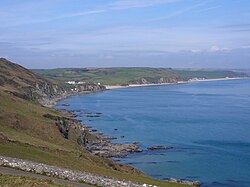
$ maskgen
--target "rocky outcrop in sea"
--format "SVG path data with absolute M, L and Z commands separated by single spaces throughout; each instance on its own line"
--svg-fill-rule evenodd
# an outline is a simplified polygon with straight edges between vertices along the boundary
M 185 180 L 173 178 L 170 178 L 165 180 L 171 183 L 175 183 L 182 184 L 186 185 L 199 186 L 202 184 L 200 181 L 195 181 Z
M 68 116 L 70 117 L 65 117 L 48 114 L 44 114 L 44 117 L 54 120 L 56 125 L 64 138 L 68 139 L 70 129 L 76 129 L 79 135 L 77 142 L 80 145 L 85 148 L 92 153 L 96 155 L 108 158 L 113 157 L 122 157 L 126 156 L 130 153 L 135 152 L 140 152 L 142 151 L 137 143 L 118 144 L 109 142 L 114 139 L 116 137 L 104 135 L 103 133 L 96 130 L 92 130 L 92 127 L 88 125 L 82 124 L 80 120 L 70 118 L 73 114 L 74 116 L 74 112 L 63 110 L 59 110 L 62 111 L 64 115 Z
M 88 144 L 85 145 L 86 148 L 92 153 L 96 155 L 109 158 L 110 157 L 124 157 L 133 152 L 143 152 L 137 144 L 116 144 L 105 141 L 103 142 L 99 142 Z

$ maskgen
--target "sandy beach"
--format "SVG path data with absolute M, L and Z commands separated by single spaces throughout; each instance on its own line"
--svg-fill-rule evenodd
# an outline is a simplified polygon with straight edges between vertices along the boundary
M 199 82 L 216 81 L 228 80 L 245 79 L 249 77 L 236 77 L 234 78 L 224 78 L 208 79 L 197 79 L 186 81 L 180 81 L 176 83 L 166 83 L 150 84 L 132 84 L 124 86 L 118 85 L 103 85 L 107 88 L 105 89 L 115 89 L 124 88 L 137 87 L 154 86 L 164 85 L 179 84 L 183 84 L 195 82 Z

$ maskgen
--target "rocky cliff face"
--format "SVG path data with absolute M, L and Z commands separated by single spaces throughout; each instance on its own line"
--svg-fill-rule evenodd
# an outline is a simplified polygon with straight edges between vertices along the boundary
M 177 83 L 178 81 L 182 81 L 186 79 L 180 75 L 172 75 L 168 77 L 145 77 L 137 80 L 131 81 L 130 80 L 129 84 L 152 84 L 169 83 Z
M 22 98 L 40 102 L 41 104 L 46 105 L 53 105 L 56 100 L 80 93 L 86 92 L 90 92 L 102 90 L 106 88 L 103 86 L 94 84 L 74 85 L 69 85 L 52 80 L 47 79 L 38 75 L 19 65 L 2 58 L 0 58 L 0 88 L 9 93 Z
M 38 102 L 43 105 L 46 106 L 52 106 L 56 104 L 56 101 L 60 100 L 73 95 L 82 94 L 91 92 L 95 92 L 107 89 L 103 86 L 94 84 L 74 85 L 55 85 L 57 84 L 48 85 L 44 84 L 46 85 L 40 85 L 38 89 L 37 89 L 32 92 L 38 94 L 39 97 L 37 97 Z

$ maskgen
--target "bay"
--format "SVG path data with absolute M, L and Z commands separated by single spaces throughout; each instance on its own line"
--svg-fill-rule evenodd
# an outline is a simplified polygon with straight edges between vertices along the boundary
M 234 186 L 245 187 L 250 186 L 250 79 L 241 79 L 239 80 L 216 81 L 206 82 L 198 82 L 185 84 L 154 86 L 116 89 L 85 95 L 74 96 L 59 102 L 56 108 L 63 108 L 73 110 L 77 110 L 102 113 L 100 117 L 95 119 L 84 116 L 78 116 L 83 122 L 92 126 L 108 135 L 112 135 L 119 138 L 114 141 L 121 143 L 138 141 L 145 152 L 131 154 L 125 158 L 114 159 L 122 163 L 130 164 L 148 174 L 152 176 L 160 179 L 173 177 L 177 178 L 202 181 L 204 186 L 222 187 L 223 186 Z M 159 145 L 174 146 L 173 150 L 151 151 L 147 150 L 148 146 Z M 70 103 L 69 107 L 59 106 L 63 103 Z

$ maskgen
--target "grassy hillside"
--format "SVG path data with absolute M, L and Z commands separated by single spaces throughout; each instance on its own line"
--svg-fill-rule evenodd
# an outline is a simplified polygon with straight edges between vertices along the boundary
M 54 80 L 50 80 L 32 72 L 25 68 L 17 64 L 11 62 L 3 58 L 0 58 L 0 85 L 2 89 L 9 92 L 16 96 L 26 99 L 37 101 L 38 99 L 46 96 L 51 97 L 60 93 L 64 93 L 65 91 L 70 89 L 69 87 L 65 87 L 65 85 L 59 83 L 58 81 Z
M 132 83 L 141 79 L 144 78 L 150 79 L 152 81 L 158 81 L 161 77 L 172 78 L 182 78 L 178 74 L 174 72 L 169 69 L 157 68 L 114 68 L 85 68 L 81 69 L 62 69 L 40 70 L 32 70 L 35 72 L 46 77 L 63 81 L 74 80 L 78 81 L 91 82 L 99 82 L 103 84 L 108 84 L 112 85 L 119 84 L 127 84 Z
M 180 74 L 185 77 L 189 78 L 193 78 L 197 77 L 209 79 L 222 78 L 228 77 L 232 78 L 235 77 L 239 77 L 246 76 L 246 74 L 238 72 L 231 71 L 225 70 L 217 70 L 199 69 L 194 70 L 190 69 L 183 69 L 181 70 L 173 70 L 177 73 Z
M 190 70 L 192 69 L 181 70 L 165 68 L 156 68 L 136 67 L 131 68 L 77 68 L 54 69 L 40 70 L 42 69 L 32 70 L 32 71 L 49 78 L 59 80 L 63 82 L 69 81 L 71 80 L 88 82 L 95 83 L 99 82 L 105 85 L 116 85 L 138 83 L 136 84 L 147 83 L 154 83 L 171 82 L 175 82 L 181 80 L 187 80 L 195 77 L 202 78 L 217 78 L 234 77 L 243 76 L 243 74 L 230 71 L 214 70 Z
M 47 115 L 62 117 L 66 117 L 56 111 L 56 110 L 44 107 L 39 104 L 35 101 L 25 97 L 19 97 L 19 95 L 12 93 L 21 93 L 26 96 L 25 89 L 33 85 L 26 81 L 26 78 L 31 77 L 31 79 L 39 78 L 45 85 L 50 84 L 47 80 L 33 74 L 26 70 L 22 73 L 17 71 L 21 69 L 17 65 L 9 64 L 5 61 L 3 63 L 0 59 L 1 72 L 0 70 L 0 78 L 4 77 L 3 81 L 0 85 L 0 155 L 25 159 L 66 168 L 94 173 L 104 176 L 108 176 L 120 179 L 125 179 L 143 183 L 154 184 L 160 186 L 182 186 L 184 185 L 170 184 L 163 181 L 152 179 L 135 168 L 125 165 L 119 164 L 111 160 L 93 155 L 84 148 L 77 144 L 77 139 L 79 136 L 79 131 L 72 126 L 67 129 L 67 139 L 56 124 L 56 120 L 45 117 Z M 7 70 L 11 70 L 10 74 Z
M 56 80 L 49 79 L 35 73 L 34 73 L 27 69 L 17 64 L 11 62 L 3 58 L 0 58 L 0 85 L 2 89 L 13 95 L 26 99 L 38 102 L 44 105 L 49 106 L 53 104 L 56 99 L 60 99 L 66 97 L 70 95 L 75 95 L 82 92 L 91 91 L 97 91 L 105 89 L 105 87 L 100 85 L 94 84 L 74 85 L 70 85 L 60 81 Z
M 36 179 L 28 177 L 18 176 L 10 175 L 6 175 L 0 174 L 0 186 L 5 187 L 41 187 L 71 187 L 73 186 L 66 185 L 62 185 L 49 180 L 41 179 Z

